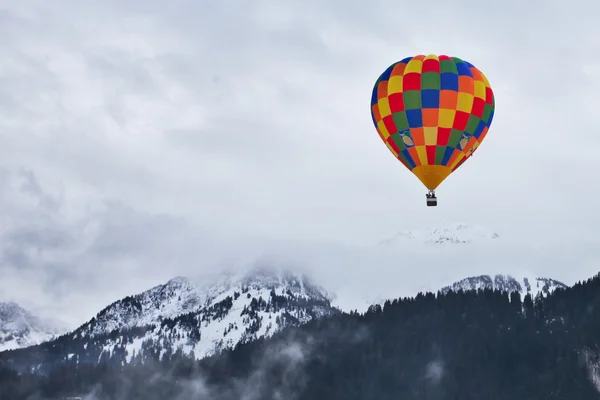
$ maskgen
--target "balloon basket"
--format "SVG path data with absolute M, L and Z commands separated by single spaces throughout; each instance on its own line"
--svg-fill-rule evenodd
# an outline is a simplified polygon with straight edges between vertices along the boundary
M 434 191 L 430 191 L 426 196 L 426 202 L 427 206 L 432 207 L 437 206 L 437 198 Z

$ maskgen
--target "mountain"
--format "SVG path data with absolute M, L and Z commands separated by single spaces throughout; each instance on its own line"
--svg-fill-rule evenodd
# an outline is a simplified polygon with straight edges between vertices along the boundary
M 493 276 L 489 275 L 483 275 L 468 277 L 457 281 L 449 285 L 441 287 L 439 290 L 442 294 L 446 294 L 451 291 L 456 292 L 461 291 L 478 291 L 487 289 L 501 291 L 509 293 L 516 292 L 520 293 L 522 299 L 530 293 L 533 300 L 539 296 L 546 297 L 558 288 L 568 288 L 569 286 L 559 281 L 549 278 L 530 276 L 524 276 L 519 279 L 507 274 L 497 274 Z M 351 308 L 359 312 L 363 312 L 378 305 L 383 307 L 385 303 L 392 300 L 378 296 L 369 300 L 363 298 L 359 298 L 354 302 L 360 306 Z
M 45 321 L 13 302 L 0 302 L 0 351 L 8 350 L 35 345 L 51 339 L 58 335 L 61 331 L 60 327 L 50 321 Z
M 493 277 L 489 275 L 484 275 L 469 277 L 458 281 L 441 289 L 442 294 L 451 291 L 469 291 L 486 289 L 497 290 L 508 292 L 519 292 L 523 299 L 528 293 L 534 298 L 540 296 L 544 297 L 550 294 L 557 288 L 567 288 L 568 286 L 563 283 L 553 279 L 534 276 L 523 277 L 517 279 L 510 275 L 497 274 Z
M 398 232 L 386 239 L 379 242 L 379 244 L 388 246 L 392 245 L 413 244 L 466 244 L 482 242 L 488 242 L 495 239 L 499 239 L 501 235 L 486 228 L 474 225 L 461 223 L 454 223 L 435 227 L 415 230 Z
M 42 345 L 23 349 L 0 353 L 0 360 L 22 365 L 55 364 L 63 361 L 96 363 L 104 359 L 118 360 L 127 363 L 137 358 L 169 356 L 179 352 L 199 359 L 218 353 L 222 350 L 263 337 L 269 337 L 286 326 L 297 326 L 324 316 L 342 312 L 331 305 L 331 296 L 305 276 L 282 270 L 259 268 L 243 274 L 228 274 L 215 281 L 198 285 L 183 277 L 179 277 L 134 296 L 129 296 L 110 305 L 101 311 L 91 320 L 74 331 Z
M 475 292 L 452 291 L 420 294 L 415 297 L 396 299 L 383 307 L 372 307 L 366 314 L 344 313 L 287 329 L 267 339 L 249 342 L 203 360 L 193 360 L 181 354 L 145 362 L 122 363 L 117 361 L 84 366 L 73 363 L 59 366 L 43 374 L 36 371 L 17 374 L 0 366 L 0 400 L 87 398 L 111 400 L 207 399 L 218 400 L 258 399 L 326 400 L 371 399 L 383 400 L 462 399 L 593 400 L 599 398 L 600 277 L 599 273 L 593 278 L 566 288 L 558 288 L 548 295 L 524 302 L 519 296 L 486 289 Z

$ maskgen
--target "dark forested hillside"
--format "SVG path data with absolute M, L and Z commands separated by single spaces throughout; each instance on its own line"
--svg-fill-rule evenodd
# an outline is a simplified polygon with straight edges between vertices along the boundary
M 600 340 L 600 275 L 567 289 L 558 289 L 547 298 L 534 301 L 529 295 L 522 300 L 518 293 L 507 294 L 495 291 L 437 293 L 396 300 L 374 307 L 365 315 L 347 314 L 316 320 L 298 328 L 287 329 L 270 339 L 243 344 L 218 356 L 196 361 L 175 350 L 159 360 L 161 344 L 154 344 L 156 350 L 123 365 L 122 358 L 106 359 L 99 364 L 65 363 L 42 375 L 14 372 L 7 363 L 0 370 L 0 400 L 60 399 L 91 394 L 91 399 L 147 400 L 160 399 L 225 399 L 348 400 L 422 399 L 475 400 L 599 399 L 600 393 L 594 385 Z

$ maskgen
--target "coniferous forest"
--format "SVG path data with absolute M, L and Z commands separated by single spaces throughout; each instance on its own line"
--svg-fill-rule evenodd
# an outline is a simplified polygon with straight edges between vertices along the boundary
M 159 343 L 128 364 L 107 357 L 98 363 L 61 363 L 41 372 L 15 371 L 9 361 L 0 365 L 0 400 L 81 398 L 114 400 L 203 399 L 210 400 L 257 399 L 308 400 L 443 400 L 583 400 L 600 398 L 599 346 L 600 340 L 600 274 L 568 289 L 558 289 L 548 297 L 539 299 L 496 291 L 430 293 L 386 302 L 383 306 L 374 306 L 365 314 L 344 314 L 314 321 L 298 328 L 288 328 L 269 339 L 242 344 L 219 355 L 197 361 L 178 350 L 163 355 Z

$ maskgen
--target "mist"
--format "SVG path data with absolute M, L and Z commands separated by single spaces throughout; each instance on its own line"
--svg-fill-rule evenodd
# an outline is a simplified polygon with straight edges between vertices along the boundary
M 266 398 L 276 400 L 294 400 L 306 389 L 309 382 L 306 368 L 309 362 L 319 358 L 318 348 L 332 341 L 342 348 L 357 344 L 369 338 L 368 327 L 362 326 L 354 331 L 344 330 L 331 324 L 325 332 L 317 337 L 304 333 L 300 330 L 294 330 L 279 334 L 272 340 L 263 344 L 251 357 L 248 374 L 241 376 L 227 376 L 218 383 L 212 382 L 215 373 L 219 374 L 219 369 L 234 361 L 227 360 L 228 352 L 220 356 L 214 356 L 202 361 L 203 369 L 194 363 L 189 364 L 189 372 L 186 377 L 182 377 L 181 366 L 176 366 L 169 370 L 146 364 L 134 368 L 141 368 L 146 376 L 143 387 L 138 386 L 127 378 L 125 373 L 116 377 L 117 382 L 109 379 L 110 385 L 117 386 L 109 390 L 99 383 L 85 393 L 74 393 L 66 399 L 99 400 L 163 400 L 167 398 L 174 400 L 261 400 Z M 39 395 L 31 396 L 27 400 L 51 400 Z M 218 371 L 208 373 L 206 368 L 216 368 Z M 227 361 L 219 364 L 219 357 L 224 357 Z

